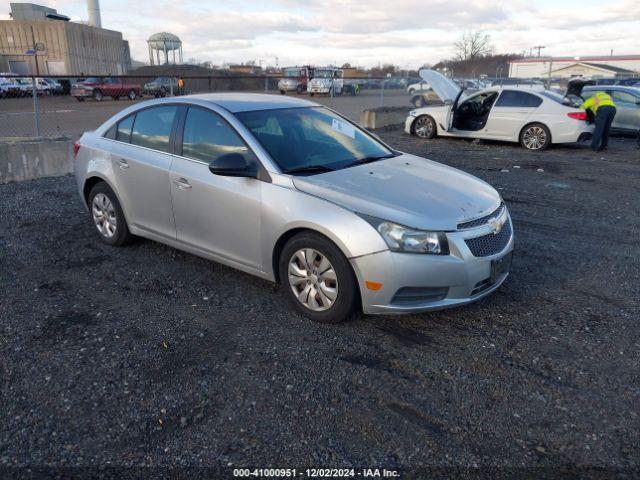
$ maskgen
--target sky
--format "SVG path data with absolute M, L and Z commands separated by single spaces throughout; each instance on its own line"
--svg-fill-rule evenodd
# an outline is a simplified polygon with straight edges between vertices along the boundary
M 543 54 L 577 56 L 609 54 L 640 54 L 640 10 L 637 0 L 514 0 L 508 1 L 470 0 L 261 0 L 198 1 L 194 0 L 100 0 L 103 27 L 121 31 L 130 44 L 132 57 L 136 60 L 148 62 L 147 38 L 153 33 L 168 31 L 181 37 L 185 60 L 210 61 L 215 64 L 255 62 L 262 65 L 279 66 L 310 64 L 349 64 L 366 67 L 390 63 L 405 69 L 431 64 L 454 55 L 453 43 L 464 31 L 481 30 L 489 34 L 496 53 L 521 53 L 539 45 L 544 45 Z M 86 1 L 64 0 L 47 0 L 39 3 L 52 7 L 76 21 L 87 21 Z M 0 19 L 9 19 L 10 0 L 0 0 Z

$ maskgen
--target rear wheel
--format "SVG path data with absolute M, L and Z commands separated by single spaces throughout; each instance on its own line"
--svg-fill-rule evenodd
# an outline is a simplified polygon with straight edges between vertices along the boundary
M 551 143 L 551 135 L 549 129 L 544 125 L 540 123 L 534 123 L 524 127 L 520 135 L 520 144 L 526 149 L 534 151 L 540 151 L 548 148 Z
M 422 138 L 431 139 L 435 137 L 437 133 L 437 128 L 434 120 L 431 116 L 427 115 L 420 115 L 414 122 L 413 128 L 414 132 L 417 136 Z
M 280 256 L 279 267 L 280 281 L 287 297 L 295 309 L 316 322 L 334 324 L 346 321 L 354 311 L 359 297 L 357 280 L 347 259 L 337 246 L 321 235 L 311 232 L 306 232 L 295 236 L 287 242 Z
M 130 90 L 127 95 L 130 100 L 135 100 L 137 98 L 137 94 L 134 90 Z
M 296 93 L 299 95 L 303 93 L 303 87 L 300 83 L 299 85 L 297 85 L 296 89 Z
M 133 237 L 129 231 L 123 212 L 117 197 L 111 188 L 104 182 L 100 182 L 95 185 L 89 193 L 88 202 L 91 218 L 101 240 L 105 243 L 114 246 L 120 246 L 129 243 Z

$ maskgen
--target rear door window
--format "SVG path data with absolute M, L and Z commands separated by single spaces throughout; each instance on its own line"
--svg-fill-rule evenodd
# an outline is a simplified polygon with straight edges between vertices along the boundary
M 535 95 L 529 94 L 529 93 L 512 90 L 503 90 L 496 103 L 495 107 L 509 107 L 532 108 L 538 107 L 542 103 L 542 99 Z
M 169 152 L 171 134 L 174 120 L 177 110 L 177 106 L 161 106 L 145 109 L 140 111 L 136 114 L 135 119 L 131 133 L 131 143 L 140 146 L 164 152 Z

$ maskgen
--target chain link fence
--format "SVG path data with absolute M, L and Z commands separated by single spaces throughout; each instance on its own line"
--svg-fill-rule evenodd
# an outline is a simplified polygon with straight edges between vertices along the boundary
M 359 121 L 361 113 L 365 110 L 381 107 L 399 107 L 408 109 L 429 102 L 429 92 L 419 92 L 408 88 L 412 82 L 405 78 L 341 78 L 329 79 L 313 92 L 307 91 L 307 82 L 300 82 L 292 87 L 279 76 L 230 75 L 226 76 L 189 76 L 181 77 L 159 76 L 89 76 L 81 78 L 57 77 L 44 78 L 8 76 L 0 77 L 0 139 L 67 136 L 76 139 L 84 132 L 95 128 L 115 114 L 133 103 L 159 97 L 182 96 L 192 94 L 229 92 L 250 92 L 292 96 L 309 99 L 332 108 L 355 121 Z

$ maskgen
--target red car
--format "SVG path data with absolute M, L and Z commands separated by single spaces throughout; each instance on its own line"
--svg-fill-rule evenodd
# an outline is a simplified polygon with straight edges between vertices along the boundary
M 102 78 L 94 77 L 90 77 L 83 81 L 73 85 L 71 89 L 71 95 L 75 97 L 78 101 L 83 101 L 87 98 L 92 98 L 97 101 L 101 101 L 106 97 L 112 97 L 115 101 L 122 97 L 126 97 L 131 100 L 134 100 L 141 95 L 141 87 L 138 85 L 125 83 L 124 79 L 120 78 L 112 78 L 106 77 Z

